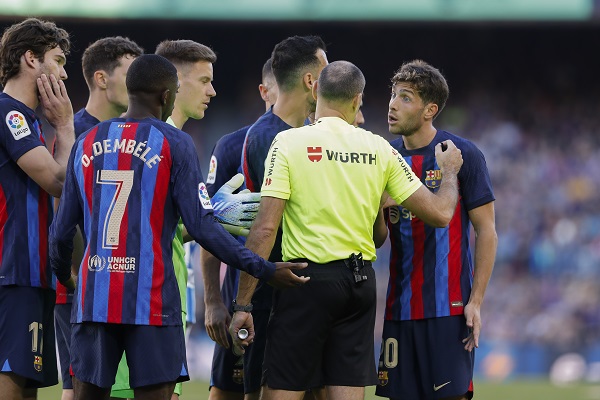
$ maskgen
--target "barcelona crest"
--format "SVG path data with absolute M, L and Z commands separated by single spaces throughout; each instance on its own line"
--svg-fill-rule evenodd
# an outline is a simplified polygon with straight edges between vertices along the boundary
M 243 368 L 234 368 L 233 371 L 232 379 L 234 383 L 239 384 L 243 384 L 244 373 Z
M 378 373 L 379 386 L 386 386 L 388 382 L 388 371 L 384 371 L 380 370 Z
M 438 188 L 441 184 L 442 175 L 441 170 L 430 170 L 426 171 L 425 181 L 425 185 L 429 188 L 434 189 Z
M 37 372 L 41 372 L 42 370 L 42 357 L 40 356 L 34 356 L 34 368 Z

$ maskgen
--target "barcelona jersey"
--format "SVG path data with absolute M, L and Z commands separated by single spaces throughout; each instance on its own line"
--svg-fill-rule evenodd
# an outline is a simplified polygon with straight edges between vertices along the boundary
M 53 269 L 62 283 L 69 278 L 72 240 L 76 224 L 82 223 L 86 242 L 75 295 L 72 322 L 94 321 L 98 322 L 148 325 L 181 325 L 181 302 L 172 259 L 172 242 L 180 215 L 192 237 L 209 251 L 230 264 L 247 271 L 258 278 L 269 279 L 274 272 L 274 266 L 241 246 L 215 221 L 210 200 L 206 191 L 192 139 L 180 130 L 156 119 L 128 120 L 118 118 L 101 123 L 78 138 L 70 156 L 65 185 L 57 216 L 50 230 L 50 256 Z
M 207 180 L 207 189 L 210 196 L 214 196 L 218 189 L 222 187 L 228 181 L 237 174 L 240 167 L 240 162 L 243 144 L 250 125 L 228 134 L 219 139 L 212 152 Z M 225 305 L 229 306 L 237 294 L 239 275 L 238 270 L 228 266 L 226 270 L 221 292 L 222 298 Z M 246 239 L 242 237 L 237 239 Z
M 260 192 L 265 172 L 265 161 L 268 155 L 272 142 L 278 133 L 293 128 L 272 112 L 272 106 L 268 111 L 259 118 L 250 128 L 247 132 L 242 153 L 242 168 L 247 188 L 253 192 Z M 253 297 L 252 302 L 256 310 L 270 309 L 272 301 L 272 287 L 260 282 Z M 279 228 L 277 235 L 269 260 L 274 261 L 282 261 L 282 256 L 281 244 L 282 236 L 282 232 Z
M 0 234 L 0 285 L 11 285 L 48 288 L 54 288 L 55 284 L 48 262 L 48 229 L 53 217 L 52 197 L 33 180 L 18 166 L 17 162 L 21 156 L 38 146 L 45 146 L 45 140 L 40 122 L 33 110 L 5 93 L 0 93 Z
M 401 138 L 391 142 L 392 146 L 400 152 L 415 174 L 428 189 L 434 192 L 438 190 L 443 177 L 435 159 L 435 145 L 450 138 L 462 152 L 463 164 L 458 174 L 459 188 L 459 198 L 454 215 L 447 227 L 435 228 L 426 224 L 402 206 L 392 207 L 388 210 L 387 219 L 391 242 L 390 273 L 386 303 L 385 320 L 412 320 L 463 314 L 463 309 L 470 297 L 473 275 L 473 262 L 469 243 L 470 223 L 468 215 L 469 211 L 493 201 L 494 197 L 486 162 L 482 153 L 474 144 L 467 140 L 444 131 L 438 131 L 433 141 L 426 147 L 413 150 L 405 149 Z

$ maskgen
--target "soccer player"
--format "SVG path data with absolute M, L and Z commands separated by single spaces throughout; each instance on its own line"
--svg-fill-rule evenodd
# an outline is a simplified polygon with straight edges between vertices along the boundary
M 189 40 L 165 40 L 157 46 L 155 53 L 166 58 L 174 64 L 178 72 L 180 86 L 172 114 L 166 121 L 181 130 L 189 118 L 198 120 L 204 118 L 204 114 L 212 97 L 216 96 L 216 92 L 212 84 L 213 78 L 213 64 L 218 60 L 213 50 L 202 44 Z M 190 257 L 190 263 L 186 262 L 187 252 L 191 252 L 197 244 L 191 240 L 181 220 L 177 226 L 176 234 L 173 244 L 173 260 L 178 280 L 183 313 L 182 317 L 184 330 L 189 319 L 195 317 L 195 310 L 187 311 L 195 301 L 195 292 L 191 290 L 193 286 L 193 270 Z M 181 394 L 181 385 L 177 384 L 174 395 L 174 400 Z M 188 250 L 184 250 L 184 242 L 188 242 L 186 246 Z
M 450 92 L 444 77 L 437 69 L 419 59 L 402 65 L 392 79 L 392 91 L 389 106 L 388 122 L 390 132 L 402 137 L 390 143 L 403 156 L 413 172 L 430 191 L 437 192 L 447 179 L 447 174 L 440 165 L 435 149 L 442 142 L 452 140 L 461 151 L 464 162 L 458 175 L 459 187 L 459 200 L 450 223 L 440 227 L 434 226 L 402 205 L 390 207 L 388 217 L 391 245 L 390 270 L 381 353 L 379 363 L 379 385 L 376 391 L 377 395 L 394 399 L 462 399 L 473 398 L 472 378 L 473 374 L 474 350 L 478 345 L 481 326 L 480 309 L 494 263 L 497 243 L 494 213 L 494 197 L 484 156 L 472 142 L 442 130 L 437 130 L 432 123 L 443 109 Z M 475 256 L 473 261 L 469 244 L 470 223 L 475 231 Z
M 216 342 L 213 355 L 209 400 L 240 400 L 244 398 L 243 375 L 243 357 L 235 355 L 231 350 L 227 331 L 231 318 L 231 305 L 236 293 L 239 276 L 238 270 L 228 266 L 221 292 L 219 268 L 222 262 L 205 250 L 201 248 L 201 257 L 202 275 L 204 284 L 205 324 L 208 335 Z M 217 189 L 228 181 L 238 173 L 244 140 L 250 124 L 219 139 L 212 152 L 207 180 L 207 189 L 210 196 L 214 195 Z M 278 89 L 272 70 L 272 62 L 270 57 L 262 67 L 262 81 L 258 89 L 268 111 L 277 99 Z
M 324 66 L 328 63 L 326 55 L 326 45 L 319 36 L 292 36 L 275 45 L 272 55 L 272 68 L 279 90 L 277 99 L 273 107 L 257 120 L 248 130 L 242 153 L 242 167 L 247 187 L 253 192 L 259 192 L 261 183 L 265 174 L 265 162 L 273 139 L 279 132 L 295 127 L 303 126 L 309 114 L 315 110 L 315 102 L 311 92 L 312 87 Z M 260 284 L 252 300 L 254 322 L 257 334 L 255 339 L 244 355 L 244 389 L 247 399 L 257 399 L 260 393 L 263 357 L 266 340 L 266 329 L 271 309 L 273 290 L 269 285 Z M 269 260 L 281 260 L 281 231 L 277 239 Z M 240 284 L 253 278 L 241 273 Z M 237 305 L 233 303 L 232 310 L 237 311 Z
M 32 399 L 37 397 L 37 388 L 57 384 L 57 370 L 53 316 L 55 299 L 55 285 L 48 263 L 48 228 L 53 217 L 52 196 L 61 196 L 69 152 L 74 142 L 73 121 L 73 110 L 63 82 L 68 77 L 64 67 L 70 46 L 68 33 L 51 22 L 31 18 L 6 28 L 0 42 L 0 83 L 5 87 L 0 97 L 0 109 L 2 124 L 0 131 L 0 357 L 0 400 Z M 47 121 L 57 130 L 54 158 L 47 149 L 40 121 L 34 111 L 40 103 Z
M 127 110 L 128 100 L 125 83 L 125 79 L 128 68 L 135 58 L 143 53 L 143 49 L 134 42 L 127 38 L 118 36 L 100 39 L 89 45 L 84 52 L 82 59 L 83 74 L 89 89 L 89 97 L 86 106 L 77 112 L 74 117 L 75 135 L 77 137 L 102 121 L 118 117 Z M 73 388 L 69 368 L 70 364 L 71 308 L 73 293 L 58 282 L 56 288 L 55 324 L 56 328 L 56 335 L 63 386 L 62 400 L 68 400 L 73 399 Z M 79 231 L 76 236 L 72 269 L 76 274 L 82 257 L 82 239 Z
M 58 279 L 68 287 L 76 286 L 69 269 L 75 225 L 80 222 L 84 225 L 85 251 L 73 305 L 75 320 L 72 328 L 71 359 L 75 398 L 102 399 L 109 394 L 122 353 L 126 352 L 136 399 L 170 399 L 176 382 L 188 380 L 179 291 L 172 260 L 172 241 L 180 215 L 193 238 L 225 261 L 277 285 L 293 286 L 306 281 L 289 271 L 305 265 L 290 263 L 270 263 L 247 251 L 215 221 L 191 137 L 165 122 L 172 112 L 179 83 L 176 69 L 166 58 L 156 55 L 141 55 L 130 65 L 126 80 L 130 106 L 124 117 L 103 122 L 78 138 L 69 159 L 65 186 L 56 217 L 51 226 L 49 242 L 51 265 Z
M 315 124 L 282 132 L 274 140 L 266 163 L 268 169 L 262 184 L 260 208 L 245 245 L 266 256 L 271 251 L 279 224 L 283 223 L 282 258 L 308 260 L 309 267 L 299 273 L 310 278 L 306 285 L 285 291 L 275 289 L 271 318 L 269 322 L 263 370 L 263 400 L 301 399 L 302 391 L 320 384 L 325 384 L 329 400 L 356 400 L 364 398 L 364 387 L 376 383 L 373 342 L 376 301 L 375 274 L 371 264 L 375 257 L 373 226 L 380 208 L 380 200 L 384 190 L 397 202 L 434 226 L 444 226 L 451 218 L 459 195 L 456 175 L 462 163 L 460 152 L 450 140 L 446 142 L 447 149 L 443 153 L 441 144 L 436 147 L 436 159 L 445 175 L 439 191 L 434 195 L 419 181 L 399 154 L 383 138 L 352 125 L 361 104 L 365 81 L 363 74 L 357 67 L 347 61 L 336 61 L 324 68 L 313 89 L 317 103 Z M 249 287 L 240 286 L 236 301 L 241 306 L 249 304 L 255 282 Z M 241 311 L 234 314 L 230 330 L 233 337 L 250 315 Z

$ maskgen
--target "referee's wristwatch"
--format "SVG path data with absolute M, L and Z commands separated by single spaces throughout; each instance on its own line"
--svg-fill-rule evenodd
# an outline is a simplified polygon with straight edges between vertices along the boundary
M 252 312 L 253 308 L 253 304 L 252 303 L 248 303 L 250 304 L 244 306 L 240 305 L 237 304 L 235 298 L 232 302 L 232 307 L 234 312 L 245 312 L 249 313 Z

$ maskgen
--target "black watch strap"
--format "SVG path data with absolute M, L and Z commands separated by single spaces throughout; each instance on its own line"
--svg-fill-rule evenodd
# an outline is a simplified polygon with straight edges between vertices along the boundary
M 252 303 L 248 303 L 250 304 L 244 306 L 240 305 L 237 304 L 235 298 L 232 303 L 232 307 L 234 312 L 238 312 L 239 311 L 244 312 L 248 312 L 248 313 L 252 312 L 253 308 L 253 304 Z

